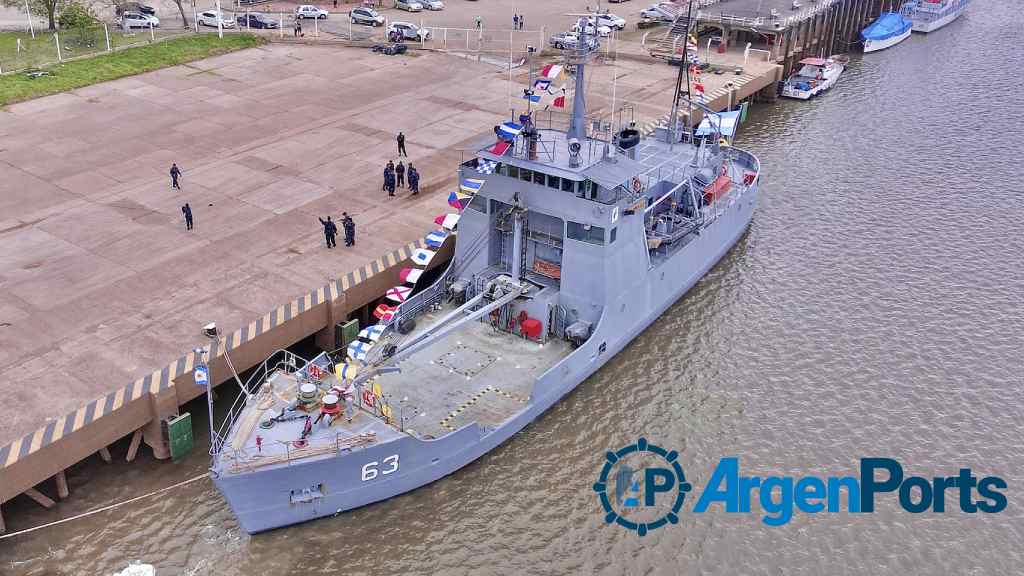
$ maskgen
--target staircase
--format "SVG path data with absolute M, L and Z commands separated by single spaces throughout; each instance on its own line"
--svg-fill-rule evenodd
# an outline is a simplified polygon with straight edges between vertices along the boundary
M 668 59 L 680 50 L 685 50 L 688 33 L 690 29 L 691 20 L 687 15 L 685 11 L 681 11 L 674 20 L 671 26 L 661 38 L 649 49 L 652 57 Z M 672 50 L 675 44 L 675 52 Z

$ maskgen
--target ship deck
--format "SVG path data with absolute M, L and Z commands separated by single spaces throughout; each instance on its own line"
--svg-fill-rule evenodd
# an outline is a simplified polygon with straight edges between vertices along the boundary
M 553 339 L 542 344 L 507 332 L 495 330 L 487 321 L 473 321 L 465 324 L 451 334 L 419 351 L 399 363 L 400 372 L 380 376 L 378 380 L 385 394 L 390 396 L 395 415 L 411 434 L 425 438 L 439 437 L 474 421 L 483 426 L 496 427 L 526 406 L 537 378 L 573 350 L 565 340 Z M 454 308 L 448 305 L 438 310 L 429 312 L 417 317 L 417 329 L 405 338 L 413 338 Z
M 300 441 L 307 414 L 315 421 L 319 413 L 319 404 L 307 413 L 293 412 L 297 417 L 265 427 L 266 423 L 296 399 L 298 384 L 293 374 L 274 372 L 238 414 L 226 438 L 216 463 L 221 474 L 243 473 L 296 461 L 330 457 L 342 452 L 392 440 L 406 434 L 425 439 L 437 438 L 474 421 L 485 427 L 496 427 L 525 407 L 538 377 L 572 351 L 570 344 L 562 340 L 551 340 L 542 344 L 493 328 L 488 322 L 474 321 L 465 324 L 449 335 L 420 350 L 398 364 L 400 371 L 376 377 L 384 398 L 391 408 L 392 422 L 388 423 L 356 400 L 353 419 L 349 423 L 342 413 L 329 423 L 326 419 L 313 425 L 312 432 L 303 445 Z M 448 305 L 417 317 L 418 328 L 404 338 L 413 338 L 454 308 Z M 327 375 L 320 385 L 322 391 L 339 383 L 335 375 Z

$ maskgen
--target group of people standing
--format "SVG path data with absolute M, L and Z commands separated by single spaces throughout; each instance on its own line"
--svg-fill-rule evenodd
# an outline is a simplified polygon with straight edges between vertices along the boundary
M 336 247 L 336 236 L 338 231 L 336 223 L 332 220 L 331 216 L 327 216 L 326 221 L 322 218 L 318 218 L 324 229 L 325 240 L 328 248 Z M 355 246 L 355 227 L 354 220 L 345 212 L 343 212 L 341 221 L 345 236 L 345 246 Z
M 384 179 L 383 190 L 387 191 L 389 197 L 394 197 L 396 187 L 406 188 L 406 177 L 408 177 L 408 188 L 413 196 L 419 194 L 419 182 L 420 176 L 417 170 L 410 161 L 407 168 L 400 159 L 396 167 L 392 160 L 388 162 L 384 170 Z
M 514 13 L 513 18 L 513 30 L 524 30 L 524 16 Z

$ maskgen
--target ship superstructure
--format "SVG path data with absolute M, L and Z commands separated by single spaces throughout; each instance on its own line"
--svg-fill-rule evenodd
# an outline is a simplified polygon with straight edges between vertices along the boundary
M 307 361 L 285 351 L 268 360 L 245 390 L 213 443 L 211 475 L 246 531 L 256 532 L 334 514 L 404 493 L 454 472 L 504 442 L 607 362 L 698 281 L 742 237 L 756 208 L 759 162 L 751 153 L 721 143 L 716 134 L 697 145 L 683 139 L 678 124 L 661 127 L 647 139 L 630 126 L 604 132 L 585 115 L 583 80 L 589 50 L 583 41 L 567 62 L 577 73 L 572 113 L 563 129 L 553 114 L 529 113 L 494 127 L 495 136 L 459 166 L 460 190 L 451 197 L 460 211 L 442 218 L 426 240 L 435 247 L 454 242 L 454 256 L 436 281 L 422 287 L 423 271 L 417 266 L 402 272 L 403 285 L 388 291 L 388 299 L 377 311 L 380 323 L 365 328 L 344 359 L 324 354 Z M 422 266 L 436 256 L 433 250 L 420 250 L 412 260 Z M 352 418 L 345 414 L 345 396 L 354 399 Z

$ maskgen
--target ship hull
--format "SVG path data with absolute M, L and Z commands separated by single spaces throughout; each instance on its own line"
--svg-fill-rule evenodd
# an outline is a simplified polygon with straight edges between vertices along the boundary
M 722 214 L 687 245 L 637 279 L 635 290 L 625 290 L 619 298 L 609 302 L 593 334 L 587 341 L 537 379 L 531 399 L 523 409 L 497 428 L 488 429 L 473 423 L 432 441 L 405 436 L 332 458 L 303 462 L 249 473 L 214 475 L 213 480 L 246 532 L 255 533 L 336 514 L 396 496 L 431 483 L 473 462 L 531 423 L 624 348 L 683 295 L 731 249 L 747 230 L 757 203 L 757 182 L 723 209 Z M 367 465 L 391 461 L 396 469 L 390 474 L 364 479 Z M 606 447 L 594 446 L 595 453 L 602 453 Z M 295 498 L 305 490 L 306 497 Z

